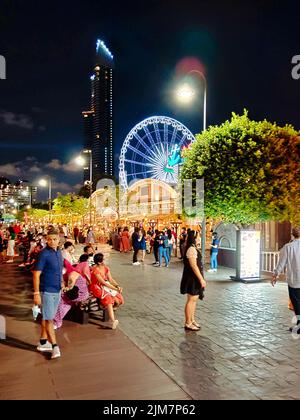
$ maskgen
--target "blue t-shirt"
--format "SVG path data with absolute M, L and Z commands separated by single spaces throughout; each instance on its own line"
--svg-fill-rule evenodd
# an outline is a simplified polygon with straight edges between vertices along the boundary
M 220 243 L 219 239 L 213 239 L 212 244 L 212 245 L 217 246 L 219 247 L 219 243 Z M 212 253 L 218 253 L 218 248 L 216 248 L 212 247 Z
M 41 292 L 58 293 L 61 289 L 62 276 L 63 266 L 63 260 L 62 255 L 60 250 L 56 251 L 48 246 L 40 252 L 39 256 L 38 261 L 35 267 L 35 271 L 41 271 L 40 284 L 40 288 Z

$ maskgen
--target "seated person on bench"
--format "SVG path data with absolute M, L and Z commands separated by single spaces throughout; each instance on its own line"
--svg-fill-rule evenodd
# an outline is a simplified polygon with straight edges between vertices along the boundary
M 109 320 L 107 324 L 110 328 L 115 329 L 118 324 L 118 320 L 115 320 L 113 307 L 119 306 L 124 304 L 124 299 L 122 295 L 122 289 L 116 282 L 112 277 L 109 268 L 105 265 L 104 260 L 104 254 L 99 253 L 94 256 L 94 262 L 95 264 L 92 269 L 91 279 L 91 283 L 89 289 L 93 295 L 99 299 L 101 305 L 107 308 Z
M 53 321 L 54 323 L 54 329 L 61 328 L 63 319 L 69 311 L 74 304 L 84 301 L 88 298 L 89 294 L 88 289 L 85 278 L 77 272 L 76 272 L 74 267 L 65 259 L 64 262 L 64 268 L 66 269 L 66 273 L 64 275 L 64 280 L 66 285 L 63 289 L 56 315 Z M 75 294 L 74 286 L 77 286 L 77 290 Z M 74 292 L 72 296 L 72 294 L 72 288 Z

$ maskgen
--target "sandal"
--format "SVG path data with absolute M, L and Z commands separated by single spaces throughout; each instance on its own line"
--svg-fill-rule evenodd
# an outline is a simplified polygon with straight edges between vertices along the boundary
M 194 323 L 187 325 L 186 323 L 184 327 L 185 329 L 186 330 L 195 331 L 199 331 L 200 328 L 196 327 L 196 326 L 192 324 Z
M 192 320 L 192 324 L 198 328 L 201 329 L 201 326 L 194 320 L 193 322 Z

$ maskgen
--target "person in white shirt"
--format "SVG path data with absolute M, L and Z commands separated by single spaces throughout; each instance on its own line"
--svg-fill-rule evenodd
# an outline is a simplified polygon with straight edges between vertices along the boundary
M 73 243 L 69 241 L 68 241 L 64 243 L 64 248 L 62 252 L 62 256 L 64 260 L 65 258 L 72 266 L 76 261 L 73 255 L 75 250 Z
M 63 232 L 65 240 L 66 239 L 68 238 L 68 227 L 65 223 L 62 227 Z
M 284 246 L 280 252 L 280 256 L 279 261 L 274 271 L 272 279 L 272 286 L 274 287 L 277 281 L 278 276 L 286 269 L 286 279 L 288 284 L 289 296 L 294 308 L 295 314 L 297 318 L 297 325 L 300 325 L 300 226 L 292 227 L 292 241 Z M 297 334 L 300 334 L 300 327 L 298 327 Z M 290 328 L 290 331 L 293 332 L 295 328 Z

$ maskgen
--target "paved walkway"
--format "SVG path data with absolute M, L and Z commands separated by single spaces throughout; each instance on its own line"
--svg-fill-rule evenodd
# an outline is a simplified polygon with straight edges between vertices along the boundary
M 1 367 L 0 382 L 0 399 L 26 398 L 125 399 L 300 399 L 300 340 L 293 339 L 287 328 L 291 325 L 292 314 L 287 308 L 287 291 L 285 283 L 281 283 L 274 289 L 267 282 L 246 285 L 228 280 L 231 270 L 220 270 L 218 274 L 207 274 L 208 284 L 204 303 L 199 301 L 198 318 L 202 325 L 201 333 L 185 332 L 183 328 L 185 297 L 179 294 L 182 265 L 179 261 L 172 263 L 169 269 L 152 267 L 150 256 L 142 267 L 131 266 L 131 254 L 125 255 L 101 247 L 108 258 L 113 274 L 124 288 L 126 304 L 118 313 L 121 328 L 116 331 L 103 330 L 92 324 L 81 326 L 67 321 L 58 334 L 64 357 L 55 361 L 49 361 L 35 351 L 35 345 L 38 338 L 38 326 L 33 323 L 30 312 L 31 280 L 17 274 L 15 266 L 1 266 L 0 299 L 0 313 L 6 315 L 8 340 L 1 341 L 0 352 Z
M 6 340 L 0 340 L 0 400 L 31 399 L 52 399 L 139 400 L 145 399 L 158 400 L 178 399 L 182 400 L 191 399 L 186 393 L 125 335 L 121 330 L 111 330 L 101 329 L 96 321 L 87 325 L 79 325 L 71 322 L 65 321 L 62 329 L 58 331 L 58 339 L 62 352 L 62 358 L 55 360 L 49 360 L 49 356 L 37 352 L 36 347 L 39 337 L 39 325 L 33 322 L 31 313 L 32 299 L 32 283 L 31 276 L 24 276 L 15 265 L 0 265 L 1 278 L 0 285 L 0 314 L 6 318 Z
M 151 267 L 152 258 L 148 257 L 144 266 L 136 267 L 131 266 L 131 255 L 122 255 L 111 251 L 109 260 L 113 274 L 124 288 L 126 304 L 119 314 L 120 328 L 146 354 L 153 360 L 194 399 L 300 399 L 300 340 L 293 338 L 288 329 L 291 324 L 292 314 L 287 308 L 287 286 L 280 282 L 274 290 L 268 282 L 253 284 L 245 284 L 229 281 L 230 270 L 222 270 L 217 274 L 207 274 L 208 284 L 205 301 L 198 304 L 198 318 L 202 326 L 201 332 L 185 332 L 183 328 L 185 297 L 178 294 L 182 270 L 182 263 L 178 261 L 171 264 L 169 269 Z

